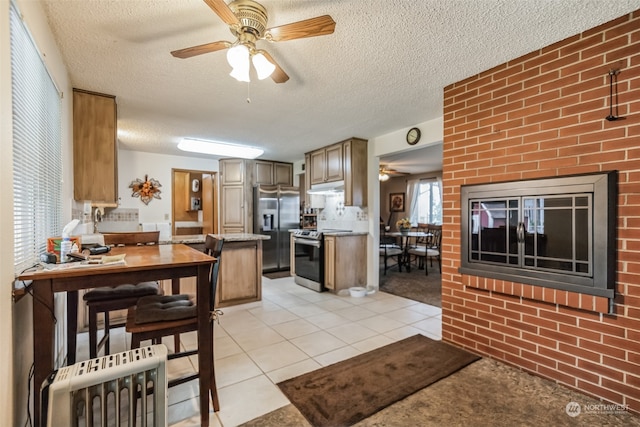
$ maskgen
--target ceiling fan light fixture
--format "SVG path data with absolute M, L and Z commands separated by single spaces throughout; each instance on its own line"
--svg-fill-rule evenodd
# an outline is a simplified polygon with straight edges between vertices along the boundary
M 275 65 L 271 63 L 261 51 L 259 51 L 252 56 L 252 62 L 257 73 L 259 81 L 269 77 L 273 73 L 275 69 Z
M 177 146 L 180 150 L 204 154 L 227 157 L 235 157 L 249 159 L 253 159 L 258 157 L 264 153 L 264 150 L 254 147 L 209 140 L 203 140 L 191 138 L 183 138 Z
M 250 80 L 249 69 L 247 68 L 233 68 L 229 75 L 237 80 L 237 81 L 250 83 Z
M 230 76 L 239 81 L 250 82 L 249 70 L 250 64 L 249 58 L 250 54 L 248 47 L 243 44 L 239 44 L 227 50 L 227 60 L 232 69 Z
M 390 176 L 384 173 L 379 173 L 379 181 L 383 181 L 382 182 L 389 180 Z

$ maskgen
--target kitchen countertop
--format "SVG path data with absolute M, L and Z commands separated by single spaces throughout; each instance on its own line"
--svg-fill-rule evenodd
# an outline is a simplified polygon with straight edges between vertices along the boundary
M 244 241 L 265 240 L 269 240 L 270 236 L 257 234 L 241 233 L 235 233 L 231 234 L 210 234 L 217 238 L 223 238 L 224 240 L 229 242 L 234 241 Z M 161 240 L 158 244 L 193 244 L 204 243 L 205 239 L 205 234 L 200 234 L 198 235 L 176 235 L 171 237 L 171 240 Z
M 271 236 L 259 234 L 241 233 L 234 233 L 230 234 L 210 234 L 217 238 L 221 238 L 228 242 L 235 241 L 245 241 L 266 240 L 270 240 Z
M 323 235 L 326 236 L 353 236 L 364 235 L 368 235 L 368 232 L 347 231 L 322 231 Z

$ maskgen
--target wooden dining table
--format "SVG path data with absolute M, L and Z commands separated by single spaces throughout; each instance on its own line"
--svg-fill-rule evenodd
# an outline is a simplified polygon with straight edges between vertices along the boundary
M 401 239 L 401 249 L 403 253 L 402 258 L 399 263 L 400 264 L 399 268 L 401 272 L 401 266 L 405 265 L 407 272 L 410 272 L 410 260 L 408 251 L 409 249 L 409 238 L 426 238 L 431 237 L 434 235 L 431 233 L 420 231 L 394 232 L 385 231 L 383 236 L 400 237 Z
M 46 425 L 46 413 L 41 413 L 41 405 L 40 386 L 56 367 L 54 363 L 55 346 L 60 344 L 55 342 L 54 293 L 67 292 L 67 307 L 77 307 L 78 290 L 154 280 L 177 279 L 184 277 L 197 277 L 198 352 L 201 426 L 209 426 L 209 397 L 211 397 L 215 411 L 220 410 L 213 371 L 213 327 L 209 303 L 213 301 L 209 278 L 210 269 L 216 259 L 184 244 L 118 247 L 112 248 L 108 255 L 125 254 L 125 263 L 120 265 L 100 266 L 63 265 L 59 269 L 31 271 L 21 274 L 18 279 L 24 281 L 32 281 L 31 286 L 33 297 L 33 322 L 34 328 L 33 339 L 34 361 L 33 373 L 34 383 L 34 421 L 36 426 Z M 68 349 L 75 352 L 75 334 L 70 334 Z M 68 313 L 69 321 L 76 327 L 76 312 Z

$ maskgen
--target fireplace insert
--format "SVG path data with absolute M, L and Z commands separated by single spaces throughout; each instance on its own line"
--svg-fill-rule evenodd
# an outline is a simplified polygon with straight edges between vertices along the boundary
M 612 172 L 594 174 L 461 186 L 461 193 L 461 273 L 613 298 L 615 281 L 617 173 Z

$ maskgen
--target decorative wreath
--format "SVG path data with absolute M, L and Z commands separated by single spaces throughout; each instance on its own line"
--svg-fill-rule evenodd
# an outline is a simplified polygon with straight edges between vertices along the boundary
M 144 180 L 138 179 L 134 179 L 129 186 L 132 190 L 132 197 L 139 197 L 146 206 L 153 198 L 161 199 L 160 195 L 161 191 L 159 187 L 163 186 L 154 178 L 148 179 L 148 175 L 145 175 Z

